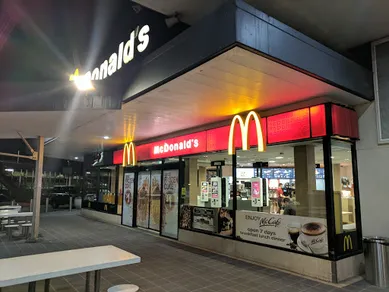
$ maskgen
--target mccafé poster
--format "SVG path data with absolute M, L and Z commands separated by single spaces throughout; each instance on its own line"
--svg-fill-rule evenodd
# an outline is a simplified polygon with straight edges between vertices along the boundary
M 241 239 L 248 241 L 271 245 L 317 255 L 328 256 L 327 229 L 326 219 L 283 215 L 272 214 L 250 211 L 236 211 L 236 236 Z
M 125 173 L 124 176 L 123 199 L 124 197 L 123 204 L 123 208 L 122 221 L 123 225 L 126 225 L 132 227 L 133 225 L 133 211 L 134 189 L 134 182 L 135 174 L 133 173 Z

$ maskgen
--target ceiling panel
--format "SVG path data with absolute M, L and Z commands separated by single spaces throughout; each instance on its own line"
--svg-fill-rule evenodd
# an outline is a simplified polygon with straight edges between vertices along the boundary
M 103 142 L 106 147 L 122 144 L 126 141 L 133 140 L 139 141 L 203 125 L 227 120 L 234 114 L 256 109 L 262 111 L 323 96 L 351 105 L 365 102 L 364 100 L 332 86 L 243 49 L 236 47 L 230 50 L 185 74 L 123 105 L 122 110 L 106 114 L 72 131 L 71 135 L 62 138 L 62 143 L 76 141 L 86 149 L 95 149 L 101 142 L 101 136 L 108 135 L 113 139 Z
M 249 4 L 310 37 L 319 41 L 329 46 L 334 49 L 342 51 L 389 35 L 389 19 L 386 14 L 389 9 L 389 1 L 383 0 L 364 1 L 348 0 L 300 0 L 296 1 L 286 0 L 244 0 Z M 166 15 L 170 15 L 177 11 L 181 16 L 181 20 L 189 24 L 193 25 L 203 17 L 212 12 L 223 4 L 227 0 L 166 0 L 162 1 L 158 0 L 133 0 L 136 2 Z

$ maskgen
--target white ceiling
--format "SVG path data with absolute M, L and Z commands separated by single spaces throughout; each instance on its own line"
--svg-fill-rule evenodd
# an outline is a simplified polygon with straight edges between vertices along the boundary
M 106 147 L 122 144 L 131 140 L 139 141 L 203 125 L 228 120 L 232 115 L 254 109 L 262 111 L 302 101 L 310 100 L 316 97 L 325 96 L 346 104 L 353 105 L 365 102 L 364 100 L 332 86 L 243 49 L 236 47 L 202 65 L 124 105 L 121 111 L 113 111 L 97 116 L 92 120 L 77 127 L 73 127 L 71 132 L 51 144 L 47 148 L 48 153 L 54 153 L 57 148 L 73 150 L 69 155 L 77 155 L 74 153 L 95 150 L 103 141 Z M 45 126 L 51 127 L 51 122 L 42 124 L 42 131 L 47 132 Z M 104 141 L 100 138 L 105 135 L 111 136 L 112 140 Z
M 387 16 L 389 9 L 389 1 L 385 0 L 296 0 L 245 0 L 246 2 L 282 22 L 307 35 L 337 50 L 341 51 L 384 37 L 389 35 L 389 17 Z M 192 25 L 198 21 L 205 15 L 213 11 L 227 0 L 138 0 L 133 0 L 136 2 L 164 14 L 170 15 L 177 11 L 181 16 L 182 21 Z

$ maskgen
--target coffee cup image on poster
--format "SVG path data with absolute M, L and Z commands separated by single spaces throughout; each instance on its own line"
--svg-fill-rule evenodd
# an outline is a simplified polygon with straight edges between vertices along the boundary
M 123 194 L 124 198 L 123 207 L 123 212 L 122 217 L 123 225 L 132 226 L 133 226 L 133 212 L 134 190 L 134 182 L 135 174 L 133 173 L 125 173 L 124 176 Z
M 261 243 L 312 254 L 326 256 L 328 255 L 327 231 L 326 220 L 322 218 L 317 218 L 294 216 L 272 214 L 250 211 L 236 211 L 236 235 L 241 239 L 253 242 Z

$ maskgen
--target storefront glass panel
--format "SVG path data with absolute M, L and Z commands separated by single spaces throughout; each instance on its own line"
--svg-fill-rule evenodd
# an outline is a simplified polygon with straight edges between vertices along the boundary
M 272 146 L 267 148 L 266 152 L 258 152 L 256 148 L 249 151 L 237 151 L 237 190 L 236 235 L 238 239 L 324 256 L 328 254 L 325 189 L 324 184 L 323 148 L 321 139 L 319 141 L 282 146 Z
M 179 172 L 178 168 L 173 170 L 164 170 L 162 174 L 163 186 L 162 190 L 163 194 L 162 205 L 162 225 L 161 234 L 168 237 L 174 238 L 178 238 L 178 223 L 179 201 Z
M 185 178 L 184 182 L 185 196 L 182 197 L 181 222 L 181 228 L 197 230 L 198 231 L 226 236 L 232 236 L 234 216 L 233 210 L 232 185 L 232 164 L 231 157 L 224 153 L 190 157 L 184 159 L 185 165 Z
M 155 230 L 159 231 L 160 229 L 160 219 L 161 197 L 161 171 L 152 171 L 151 174 L 151 190 L 150 194 L 151 198 L 150 203 L 150 213 L 149 228 Z
M 134 223 L 133 222 L 133 216 L 134 212 L 133 211 L 134 205 L 135 177 L 135 173 L 124 173 L 123 194 L 124 198 L 123 202 L 122 223 L 124 225 L 132 227 Z
M 356 230 L 355 194 L 354 191 L 353 166 L 351 148 L 351 144 L 347 142 L 332 140 L 331 144 L 333 184 L 334 207 L 335 221 L 335 229 L 337 234 L 344 233 L 342 232 Z
M 150 179 L 151 173 L 149 172 L 140 172 L 138 175 L 137 198 L 137 226 L 145 228 L 149 228 L 150 206 Z

